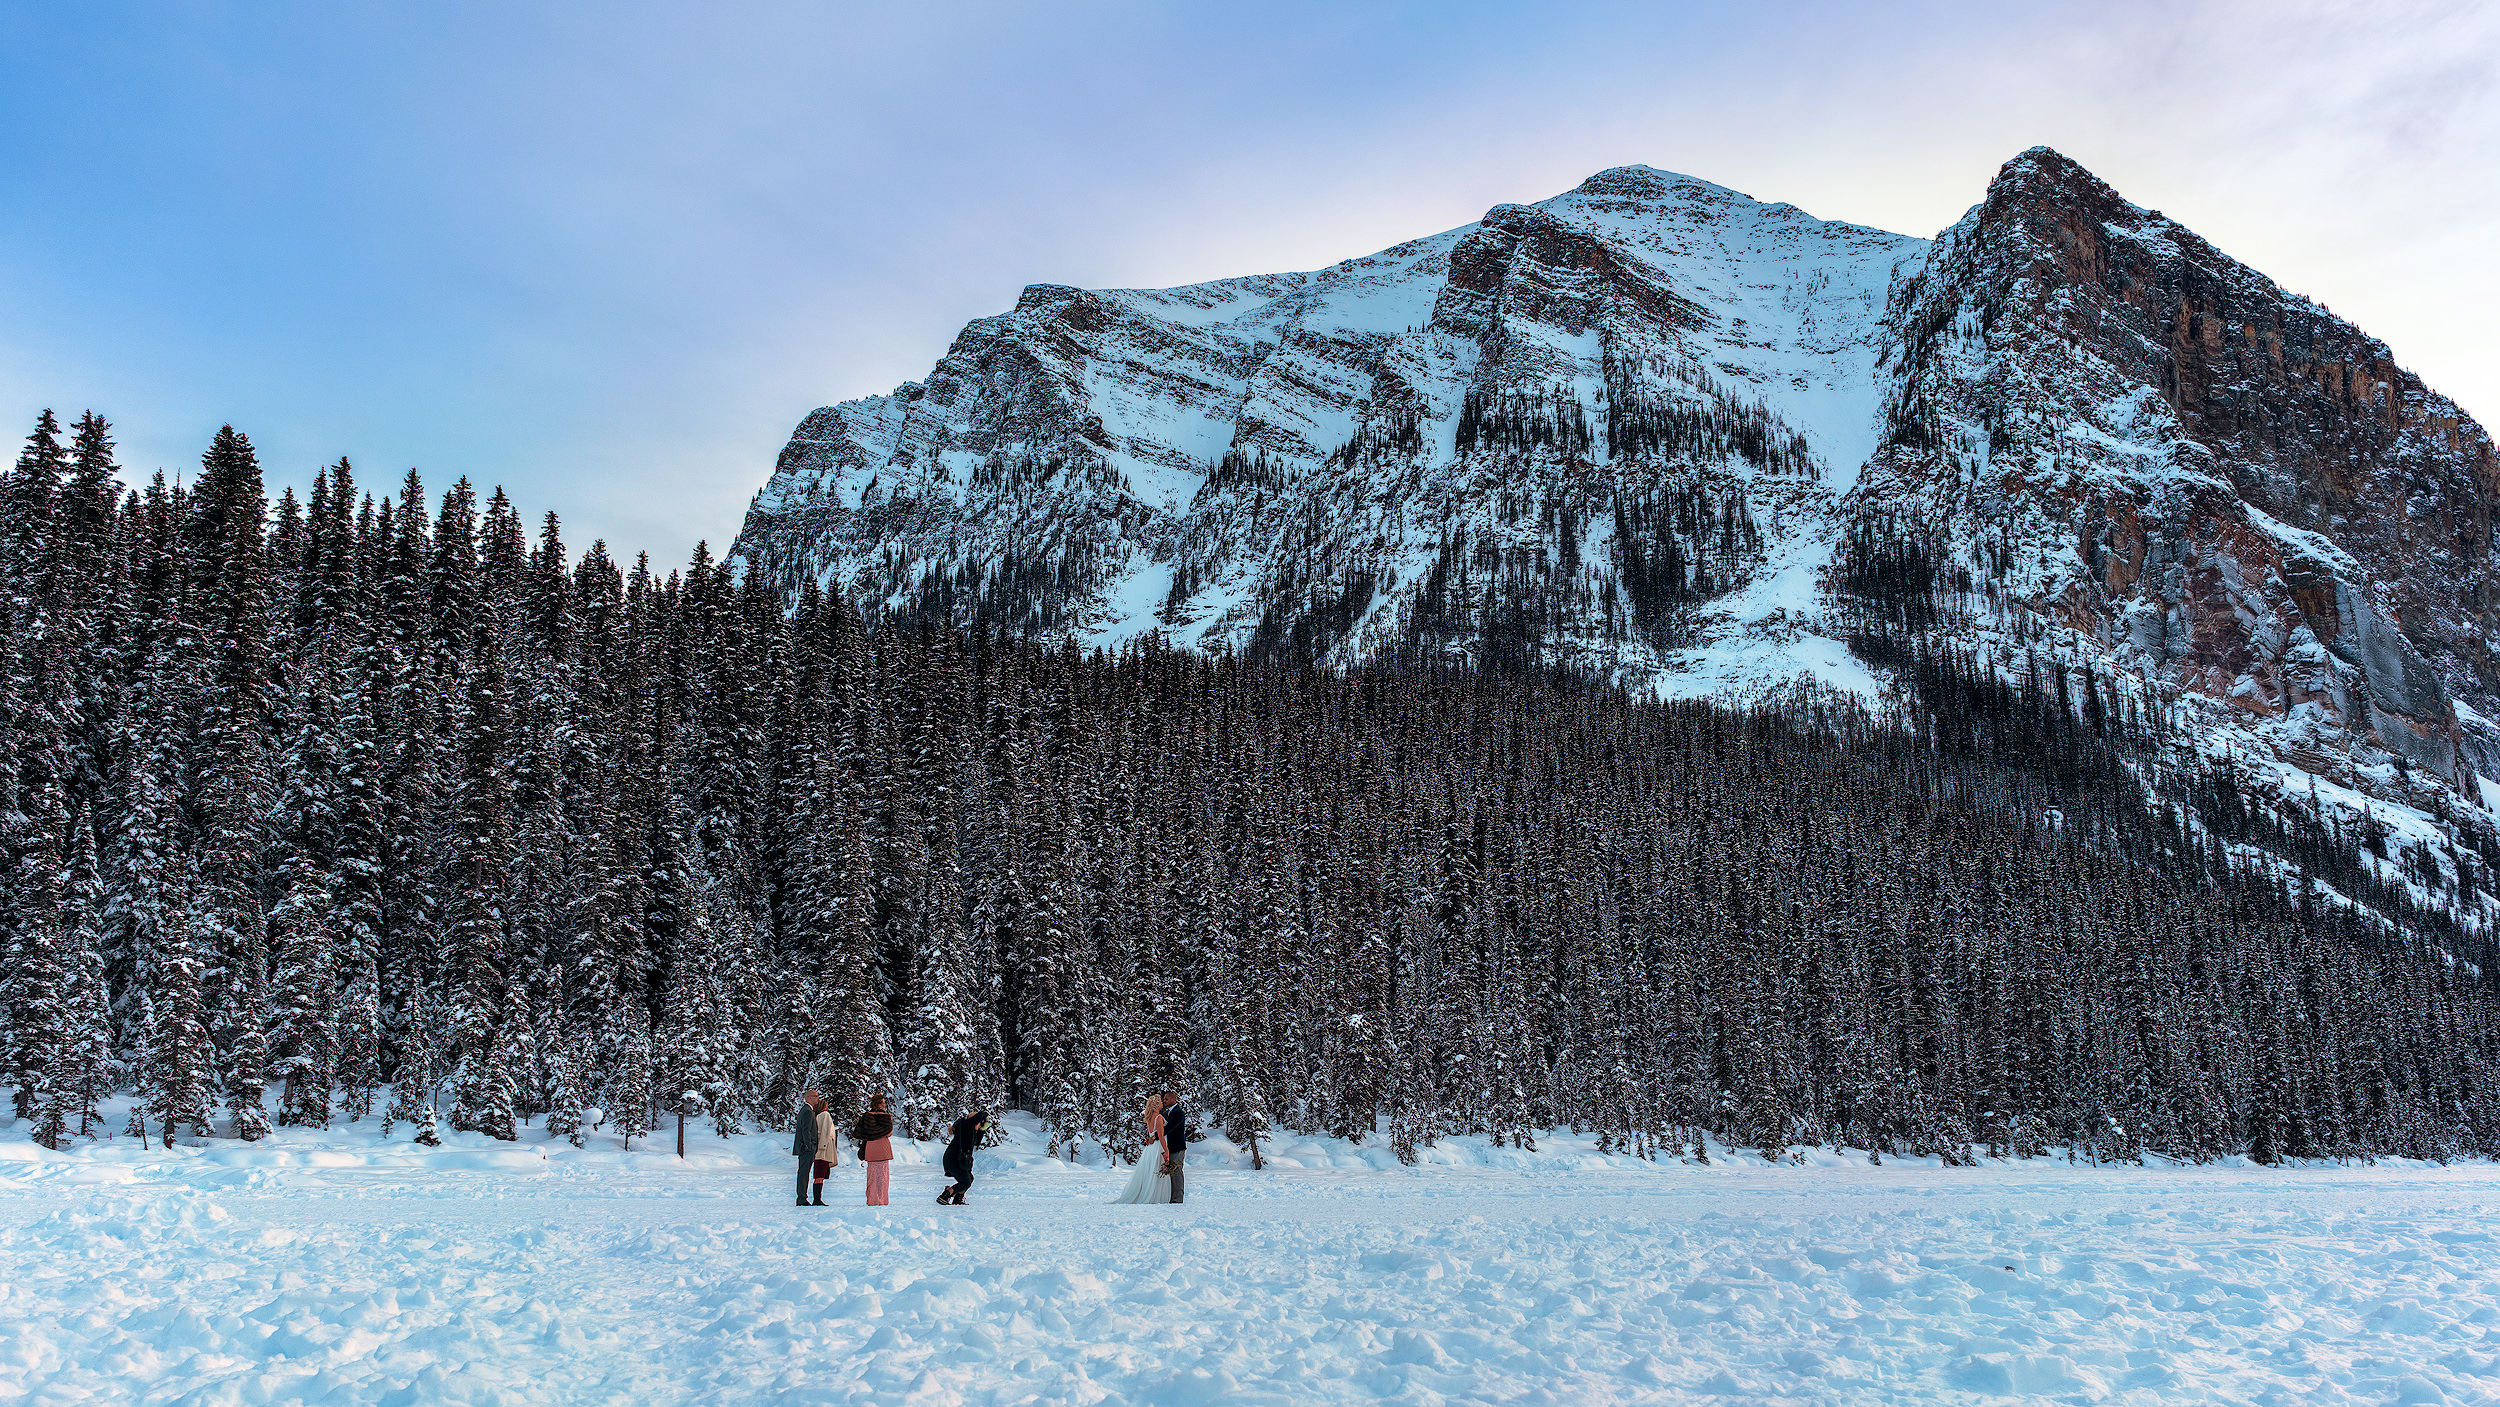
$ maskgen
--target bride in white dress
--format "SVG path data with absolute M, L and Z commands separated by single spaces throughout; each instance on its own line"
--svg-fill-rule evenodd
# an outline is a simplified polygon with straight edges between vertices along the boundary
M 1146 1138 L 1131 1176 L 1115 1204 L 1168 1204 L 1170 1200 L 1170 1176 L 1162 1171 L 1165 1158 L 1160 1095 L 1149 1097 L 1142 1111 Z

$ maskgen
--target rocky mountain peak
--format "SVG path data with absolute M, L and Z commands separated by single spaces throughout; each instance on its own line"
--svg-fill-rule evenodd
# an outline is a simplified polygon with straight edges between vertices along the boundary
M 1645 165 L 1633 164 L 1605 169 L 1592 175 L 1574 189 L 1573 193 L 1592 197 L 1652 201 L 1663 201 L 1675 185 L 1693 179 Z
M 1949 521 L 2016 598 L 2095 639 L 2121 664 L 2227 703 L 2302 767 L 2365 784 L 2388 767 L 2419 768 L 2462 785 L 2500 760 L 2478 719 L 2493 695 L 2492 449 L 2482 429 L 2396 364 L 2387 347 L 2158 214 L 2129 203 L 2082 167 L 2042 147 L 2018 157 L 1898 292 L 1887 444 L 1868 492 L 1894 507 L 1914 501 L 1927 522 Z
M 1582 206 L 1606 205 L 1618 208 L 1645 206 L 1703 206 L 1726 203 L 1751 206 L 1762 203 L 1744 194 L 1701 178 L 1642 165 L 1627 165 L 1600 171 L 1547 205 L 1566 203 Z
M 2002 164 L 1991 182 L 1989 194 L 1992 199 L 2012 191 L 2045 189 L 2089 194 L 2104 201 L 2123 203 L 2114 191 L 2083 165 L 2046 144 L 2038 144 L 2024 150 Z M 2068 194 L 2067 203 L 2072 203 L 2076 195 Z
M 2397 365 L 2386 347 L 2119 193 L 2061 153 L 2038 146 L 2004 164 L 1979 206 L 1931 242 L 1829 220 L 1646 165 L 1611 167 L 1561 195 L 1322 269 L 1149 291 L 1027 287 L 1013 312 L 974 321 L 917 387 L 815 411 L 799 428 L 739 539 L 741 562 L 790 588 L 811 577 L 870 603 L 1109 645 L 1155 632 L 1181 645 L 1349 663 L 1393 653 L 1573 665 L 1667 694 L 1745 695 L 1799 676 L 1870 696 L 1886 686 L 1846 645 L 1867 617 L 1839 583 L 1873 580 L 1849 555 L 1880 549 L 1923 564 L 1910 587 L 1940 602 L 1936 627 L 1975 651 L 2126 678 L 2258 754 L 2363 791 L 2393 794 L 2433 777 L 2473 796 L 2476 773 L 2500 773 L 2500 683 L 2491 506 L 2500 475 L 2484 430 Z

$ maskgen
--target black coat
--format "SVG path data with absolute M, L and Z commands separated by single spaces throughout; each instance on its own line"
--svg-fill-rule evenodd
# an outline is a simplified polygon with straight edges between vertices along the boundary
M 850 1131 L 850 1138 L 861 1147 L 864 1155 L 865 1145 L 878 1139 L 890 1137 L 893 1130 L 893 1122 L 890 1112 L 872 1110 L 862 1114 Z
M 1166 1150 L 1170 1155 L 1177 1156 L 1184 1154 L 1189 1131 L 1187 1111 L 1183 1105 L 1175 1104 L 1163 1112 L 1164 1122 L 1163 1137 Z
M 950 1127 L 948 1145 L 943 1156 L 942 1169 L 951 1178 L 962 1178 L 970 1175 L 972 1153 L 979 1145 L 988 1127 L 988 1115 L 981 1114 L 962 1117 Z

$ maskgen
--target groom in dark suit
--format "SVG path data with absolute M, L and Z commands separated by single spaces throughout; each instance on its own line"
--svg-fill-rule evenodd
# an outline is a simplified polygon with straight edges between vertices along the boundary
M 1186 1109 L 1182 1106 L 1176 1093 L 1167 1089 L 1162 1093 L 1164 1126 L 1163 1130 L 1164 1148 L 1170 1172 L 1170 1202 L 1177 1205 L 1184 1201 L 1184 1171 L 1183 1162 L 1189 1129 Z

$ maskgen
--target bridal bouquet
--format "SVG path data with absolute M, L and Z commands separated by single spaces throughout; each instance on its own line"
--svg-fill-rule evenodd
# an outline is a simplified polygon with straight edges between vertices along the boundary
M 1170 1176 L 1177 1171 L 1176 1160 L 1167 1152 L 1162 1159 L 1158 1170 L 1161 1175 Z

